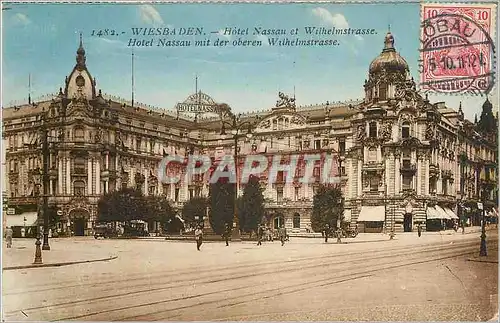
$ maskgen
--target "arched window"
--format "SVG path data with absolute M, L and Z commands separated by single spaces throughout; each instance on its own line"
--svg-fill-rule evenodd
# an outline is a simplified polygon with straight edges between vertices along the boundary
M 295 213 L 293 217 L 293 228 L 300 228 L 300 214 L 296 213 Z
M 402 138 L 405 139 L 410 137 L 410 123 L 408 121 L 404 121 L 402 125 Z
M 85 174 L 86 172 L 86 162 L 87 162 L 85 157 L 78 156 L 74 158 L 74 173 L 77 174 Z
M 74 135 L 75 141 L 84 141 L 85 139 L 84 132 L 84 128 L 82 127 L 75 127 L 74 131 Z
M 85 183 L 82 181 L 76 181 L 73 183 L 74 191 L 74 195 L 77 196 L 84 196 L 85 194 Z
M 373 121 L 369 123 L 369 137 L 372 138 L 376 138 L 377 136 L 377 123 Z

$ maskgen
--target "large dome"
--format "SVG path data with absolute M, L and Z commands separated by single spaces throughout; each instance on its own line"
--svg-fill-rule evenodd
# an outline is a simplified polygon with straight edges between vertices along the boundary
M 384 44 L 384 48 L 381 54 L 371 62 L 369 69 L 370 74 L 379 72 L 383 70 L 403 72 L 404 73 L 410 70 L 409 69 L 408 65 L 404 58 L 399 55 L 396 51 L 394 47 L 394 38 L 390 32 L 388 32 L 385 38 Z

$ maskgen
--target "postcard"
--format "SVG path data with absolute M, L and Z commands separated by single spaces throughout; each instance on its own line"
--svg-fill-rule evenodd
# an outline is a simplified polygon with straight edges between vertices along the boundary
M 497 1 L 376 1 L 268 2 L 2 2 L 2 150 L 2 319 L 6 321 L 498 321 L 498 9 Z

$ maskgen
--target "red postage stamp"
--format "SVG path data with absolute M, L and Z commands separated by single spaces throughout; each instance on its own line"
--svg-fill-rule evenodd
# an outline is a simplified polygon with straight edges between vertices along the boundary
M 440 93 L 458 93 L 488 94 L 494 86 L 495 46 L 495 39 L 496 11 L 495 6 L 488 4 L 475 4 L 463 5 L 450 3 L 438 4 L 421 4 L 421 51 L 419 63 L 420 71 L 420 86 L 422 90 Z

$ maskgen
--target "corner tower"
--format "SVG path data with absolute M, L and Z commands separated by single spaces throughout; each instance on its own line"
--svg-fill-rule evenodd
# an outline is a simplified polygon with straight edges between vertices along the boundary
M 390 30 L 386 35 L 384 41 L 384 47 L 380 55 L 371 62 L 369 69 L 369 79 L 365 81 L 365 103 L 384 101 L 395 97 L 396 84 L 404 82 L 409 79 L 410 75 L 408 65 L 404 58 L 397 52 L 394 46 L 394 38 Z
M 86 64 L 86 60 L 85 51 L 83 47 L 82 34 L 80 34 L 80 42 L 76 57 L 76 64 L 71 73 L 66 79 L 65 84 L 65 89 L 64 93 L 67 99 L 82 99 L 91 100 L 96 97 L 96 91 L 95 89 L 96 83 L 87 69 Z

